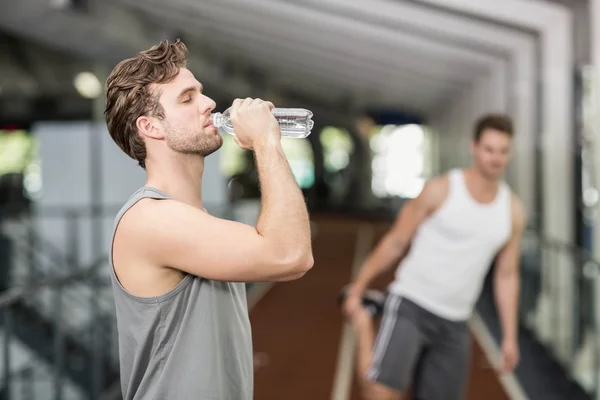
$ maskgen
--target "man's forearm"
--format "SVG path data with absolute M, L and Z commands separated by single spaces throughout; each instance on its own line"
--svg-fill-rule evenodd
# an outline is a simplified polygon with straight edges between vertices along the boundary
M 281 252 L 283 257 L 296 257 L 303 258 L 312 254 L 311 250 L 310 227 L 309 218 L 305 200 L 287 161 L 280 142 L 273 141 L 262 145 L 255 149 L 255 154 L 261 189 L 261 210 L 256 227 L 258 232 L 273 243 L 276 250 Z
M 513 341 L 517 341 L 518 321 L 518 308 L 520 284 L 520 279 L 518 273 L 514 272 L 508 274 L 500 274 L 496 276 L 494 284 L 495 288 L 495 297 L 496 305 L 500 319 L 504 340 Z
M 358 292 L 364 291 L 375 278 L 399 261 L 406 251 L 407 245 L 394 240 L 390 237 L 385 237 L 383 240 L 369 256 L 365 262 L 363 268 L 361 269 L 354 282 L 354 289 Z

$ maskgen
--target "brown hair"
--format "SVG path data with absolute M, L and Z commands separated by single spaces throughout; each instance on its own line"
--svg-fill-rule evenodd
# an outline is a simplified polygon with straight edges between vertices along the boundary
M 151 89 L 150 85 L 167 83 L 176 77 L 181 67 L 186 67 L 188 51 L 184 43 L 178 39 L 172 45 L 165 40 L 159 44 L 139 53 L 136 57 L 130 58 L 122 61 L 115 67 L 106 81 L 105 90 L 106 101 L 105 116 L 109 133 L 117 145 L 128 155 L 137 161 L 141 167 L 145 169 L 146 149 L 144 142 L 137 132 L 136 121 L 141 115 L 149 115 L 164 119 L 164 110 L 159 102 L 160 93 Z
M 479 141 L 483 133 L 487 129 L 491 129 L 502 132 L 511 137 L 513 136 L 513 124 L 511 118 L 506 115 L 502 114 L 488 114 L 481 117 L 475 124 L 474 139 L 475 143 Z

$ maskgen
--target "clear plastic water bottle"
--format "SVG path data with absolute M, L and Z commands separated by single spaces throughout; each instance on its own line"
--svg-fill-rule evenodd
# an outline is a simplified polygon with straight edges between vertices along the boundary
M 313 113 L 308 110 L 300 108 L 273 108 L 272 111 L 280 126 L 282 137 L 295 138 L 305 138 L 310 135 L 314 124 L 312 119 Z M 235 135 L 234 129 L 229 119 L 230 109 L 222 113 L 214 113 L 210 116 L 215 127 L 219 128 L 232 135 Z

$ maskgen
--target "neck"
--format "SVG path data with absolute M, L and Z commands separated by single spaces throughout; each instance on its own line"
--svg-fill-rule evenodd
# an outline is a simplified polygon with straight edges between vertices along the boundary
M 482 189 L 486 191 L 496 191 L 499 185 L 499 180 L 490 178 L 480 172 L 477 168 L 471 167 L 466 170 L 466 172 L 470 177 L 472 182 L 476 185 Z
M 166 194 L 178 200 L 199 208 L 203 209 L 202 198 L 202 176 L 204 168 L 204 157 L 193 154 L 174 154 L 159 160 L 154 160 L 148 157 L 146 161 L 146 168 L 148 177 L 145 185 L 160 190 Z

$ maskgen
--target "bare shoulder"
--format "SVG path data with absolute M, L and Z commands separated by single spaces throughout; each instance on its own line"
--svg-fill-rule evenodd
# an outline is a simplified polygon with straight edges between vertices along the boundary
M 136 231 L 143 229 L 153 220 L 152 215 L 157 216 L 156 212 L 159 211 L 158 204 L 164 200 L 149 198 L 143 198 L 138 201 L 125 212 L 118 224 L 117 230 L 120 234 L 125 235 L 131 233 L 136 233 Z
M 188 218 L 193 218 L 199 216 L 197 215 L 203 212 L 182 202 L 170 199 L 163 199 L 145 198 L 140 200 L 133 206 L 128 211 L 124 216 L 120 225 L 124 225 L 124 231 L 133 231 L 134 233 L 143 235 L 147 233 L 149 229 L 154 229 L 164 223 L 168 223 L 174 219 L 178 222 L 184 221 Z
M 115 243 L 118 241 L 126 241 L 128 246 L 132 246 L 134 249 L 145 246 L 146 240 L 141 240 L 150 233 L 156 224 L 160 224 L 162 219 L 169 213 L 164 206 L 167 200 L 163 200 L 150 198 L 143 198 L 125 212 L 118 224 L 115 235 Z
M 117 232 L 123 240 L 127 240 L 133 251 L 143 250 L 145 255 L 152 255 L 155 249 L 170 244 L 178 229 L 191 226 L 199 234 L 198 229 L 204 227 L 203 222 L 210 217 L 206 212 L 182 202 L 170 199 L 162 199 L 144 198 L 139 201 L 126 212 L 118 226 Z
M 443 174 L 430 179 L 426 183 L 420 195 L 419 196 L 419 200 L 425 204 L 431 209 L 436 209 L 440 207 L 443 203 L 448 195 L 449 185 L 449 179 L 448 174 Z
M 439 196 L 440 195 L 444 195 L 447 193 L 449 185 L 449 178 L 448 174 L 443 174 L 432 178 L 425 183 L 425 188 L 430 194 Z
M 445 201 L 448 191 L 448 177 L 445 175 L 432 178 L 426 182 L 420 194 L 415 198 L 408 201 L 400 210 L 397 215 L 396 221 L 391 232 L 392 237 L 403 243 L 408 243 L 422 222 L 439 208 Z

